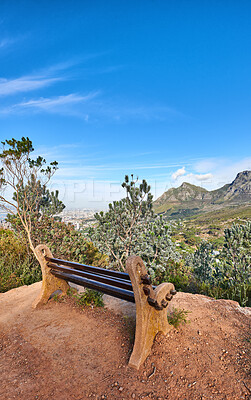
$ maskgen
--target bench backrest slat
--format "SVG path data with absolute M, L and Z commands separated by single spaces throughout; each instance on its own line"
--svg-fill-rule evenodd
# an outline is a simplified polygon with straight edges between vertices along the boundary
M 92 272 L 96 274 L 98 274 L 110 276 L 116 279 L 116 278 L 122 280 L 130 281 L 130 279 L 129 274 L 122 272 L 110 270 L 104 268 L 91 266 L 68 261 L 54 258 L 52 258 L 45 256 L 46 261 L 70 267 L 88 272 Z
M 50 263 L 48 263 L 48 267 L 52 269 L 50 270 L 55 270 L 74 275 L 80 276 L 92 280 L 105 283 L 112 286 L 122 288 L 133 292 L 132 283 L 124 280 L 113 279 L 115 278 L 106 275 L 96 274 L 89 272 L 78 270 L 71 268 Z

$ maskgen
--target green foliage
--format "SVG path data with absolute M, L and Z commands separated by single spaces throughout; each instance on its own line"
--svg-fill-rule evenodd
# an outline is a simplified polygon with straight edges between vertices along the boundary
M 96 226 L 89 228 L 89 235 L 95 246 L 102 252 L 109 256 L 109 265 L 116 269 L 125 270 L 125 263 L 129 255 L 136 254 L 141 256 L 145 263 L 149 266 L 155 263 L 165 263 L 172 258 L 177 258 L 174 245 L 170 238 L 170 226 L 163 221 L 162 217 L 157 217 L 152 210 L 152 196 L 150 192 L 150 187 L 144 179 L 138 186 L 137 180 L 133 180 L 133 174 L 131 180 L 126 176 L 122 187 L 126 189 L 126 197 L 109 205 L 109 211 L 105 213 L 101 212 L 95 215 L 97 222 Z
M 189 313 L 189 311 L 182 309 L 174 308 L 170 311 L 168 311 L 167 316 L 168 322 L 169 324 L 175 326 L 173 327 L 177 329 L 180 325 L 183 325 L 187 323 L 188 322 L 187 317 Z
M 193 260 L 194 272 L 196 276 L 200 280 L 204 281 L 205 282 L 209 282 L 212 280 L 215 269 L 215 258 L 213 254 L 213 247 L 211 243 L 204 241 L 203 241 L 195 252 Z
M 107 264 L 107 256 L 101 255 L 91 242 L 83 237 L 84 236 L 71 225 L 54 219 L 45 215 L 41 221 L 37 221 L 33 233 L 34 244 L 37 245 L 43 243 L 47 244 L 55 257 L 62 258 L 68 260 L 102 267 Z
M 130 180 L 126 175 L 122 186 L 126 191 L 126 198 L 109 204 L 109 212 L 102 212 L 95 214 L 97 225 L 89 229 L 89 236 L 98 249 L 109 256 L 110 262 L 115 268 L 124 270 L 127 257 L 133 252 L 137 239 L 137 235 L 139 231 L 152 215 L 152 196 L 150 192 L 150 188 L 144 180 L 140 185 L 137 185 L 137 180 L 133 180 L 133 174 Z
M 185 243 L 191 246 L 195 246 L 199 244 L 201 241 L 200 237 L 195 235 L 197 233 L 195 229 L 191 229 L 191 228 L 185 232 L 184 233 L 183 235 L 185 240 Z
M 50 193 L 45 187 L 57 169 L 57 161 L 52 162 L 46 166 L 46 161 L 41 155 L 35 159 L 31 159 L 30 155 L 34 150 L 32 143 L 29 138 L 22 137 L 20 141 L 14 139 L 2 141 L 3 148 L 0 157 L 0 208 L 1 208 L 13 215 L 14 219 L 19 218 L 19 224 L 23 229 L 27 237 L 29 245 L 33 253 L 35 253 L 32 235 L 34 224 L 41 216 L 41 209 L 45 210 L 50 213 L 60 209 L 61 211 L 65 206 L 58 200 L 58 194 Z M 5 191 L 6 188 L 13 191 L 13 200 L 9 199 Z
M 96 307 L 104 307 L 103 296 L 103 294 L 94 290 L 93 290 L 86 288 L 84 292 L 85 293 L 78 294 L 76 290 L 70 288 L 67 293 L 70 297 L 74 299 L 77 305 L 81 307 L 87 306 Z
M 154 216 L 154 218 L 146 223 L 139 225 L 139 229 L 137 231 L 137 236 L 133 251 L 142 258 L 146 265 L 153 268 L 158 265 L 164 265 L 171 260 L 178 260 L 179 258 L 174 244 L 171 239 L 171 226 L 165 222 L 161 216 Z
M 4 229 L 0 229 L 0 259 L 3 264 L 18 264 L 24 262 L 27 258 L 27 248 L 26 244 L 21 235 L 14 232 L 10 230 Z
M 171 260 L 165 265 L 152 265 L 147 269 L 151 277 L 153 284 L 157 285 L 163 282 L 172 282 L 177 290 L 187 291 L 190 287 L 193 280 L 191 269 L 183 260 L 176 262 Z
M 102 267 L 107 266 L 107 257 L 99 253 L 92 243 L 85 239 L 81 233 L 75 230 L 73 226 L 69 225 L 46 216 L 36 226 L 33 233 L 34 245 L 46 243 L 55 257 L 92 265 Z M 15 287 L 26 284 L 30 284 L 35 282 L 41 280 L 41 268 L 34 255 L 30 250 L 28 245 L 26 236 L 22 233 L 2 229 L 0 233 L 0 291 L 3 292 Z
M 9 230 L 0 229 L 0 292 L 4 292 L 21 285 L 27 285 L 39 280 L 41 280 L 41 271 L 39 266 L 33 260 L 33 256 L 29 254 L 25 240 L 20 236 Z
M 40 268 L 34 265 L 27 260 L 23 263 L 12 265 L 8 265 L 4 264 L 1 259 L 0 264 L 0 292 L 5 292 L 11 289 L 19 286 L 28 285 L 41 280 L 42 276 Z
M 218 249 L 222 249 L 222 248 L 224 244 L 224 237 L 222 236 L 215 238 L 210 238 L 209 241 L 213 246 L 213 248 Z
M 30 178 L 27 181 L 26 186 L 22 183 L 20 184 L 18 192 L 14 192 L 13 196 L 13 200 L 18 203 L 21 211 L 24 211 L 25 203 L 29 204 L 29 212 L 33 218 L 41 218 L 43 215 L 52 216 L 61 212 L 62 212 L 65 206 L 59 199 L 59 191 L 51 192 L 47 189 L 45 184 L 42 184 L 40 180 L 37 180 L 34 174 L 31 174 Z
M 250 302 L 251 288 L 251 222 L 241 225 L 233 224 L 232 228 L 227 228 L 225 231 L 224 243 L 222 251 L 216 256 L 213 252 L 213 245 L 207 242 L 203 242 L 194 254 L 193 263 L 195 278 L 196 276 L 199 289 L 202 293 L 208 294 L 217 298 L 224 298 L 236 300 L 243 306 Z

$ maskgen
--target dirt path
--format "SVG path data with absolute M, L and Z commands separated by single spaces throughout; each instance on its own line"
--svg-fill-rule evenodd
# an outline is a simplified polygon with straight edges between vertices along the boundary
M 32 310 L 31 305 L 40 288 L 40 282 L 33 285 L 19 288 L 0 295 L 0 400 L 17 400 L 52 400 L 119 399 L 170 399 L 195 400 L 200 399 L 235 400 L 251 398 L 250 362 L 250 331 L 251 309 L 242 309 L 234 302 L 221 300 L 216 301 L 203 296 L 178 293 L 173 301 L 173 306 L 191 311 L 189 317 L 190 323 L 164 337 L 160 335 L 156 338 L 151 354 L 139 372 L 127 368 L 127 363 L 132 349 L 133 313 L 128 317 L 117 315 L 109 309 L 77 309 L 69 300 L 59 303 L 52 300 L 41 309 Z M 126 314 L 125 303 L 120 308 Z

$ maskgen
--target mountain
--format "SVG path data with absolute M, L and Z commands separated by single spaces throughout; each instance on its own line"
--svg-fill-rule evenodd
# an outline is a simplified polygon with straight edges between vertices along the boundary
M 163 213 L 168 217 L 176 218 L 192 216 L 201 213 L 220 209 L 221 208 L 243 205 L 251 205 L 251 171 L 244 171 L 237 174 L 237 175 L 233 182 L 225 185 L 217 190 L 209 191 L 201 187 L 185 182 L 179 187 L 170 189 L 157 199 L 154 203 L 154 208 L 157 213 Z

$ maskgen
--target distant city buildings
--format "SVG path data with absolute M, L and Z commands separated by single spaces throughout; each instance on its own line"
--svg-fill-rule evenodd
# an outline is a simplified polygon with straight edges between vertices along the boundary
M 75 228 L 77 230 L 88 227 L 88 226 L 92 225 L 95 221 L 94 215 L 97 211 L 96 210 L 82 209 L 75 209 L 71 210 L 67 209 L 65 209 L 57 216 L 61 218 L 62 222 L 72 224 Z
M 60 218 L 62 222 L 72 224 L 75 228 L 77 230 L 83 229 L 88 227 L 92 225 L 95 221 L 94 214 L 98 211 L 86 209 L 74 209 L 72 210 L 64 209 L 63 212 L 57 215 L 56 216 Z M 0 211 L 0 227 L 6 229 L 10 228 L 10 224 L 5 221 L 7 214 L 6 212 Z

